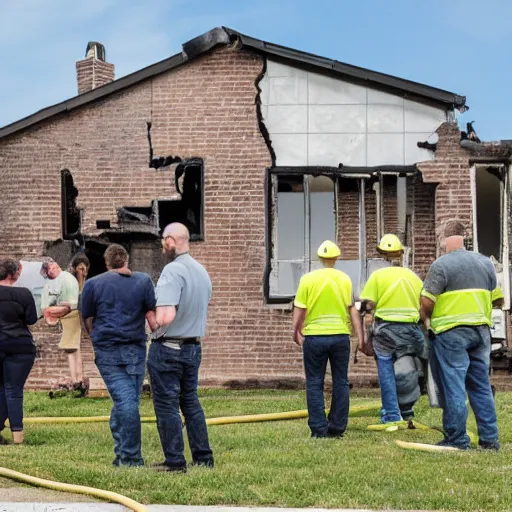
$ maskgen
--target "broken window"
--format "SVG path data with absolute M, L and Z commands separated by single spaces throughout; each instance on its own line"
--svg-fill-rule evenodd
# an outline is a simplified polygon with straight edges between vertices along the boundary
M 318 246 L 326 239 L 336 241 L 336 221 L 335 182 L 331 177 L 306 175 L 302 174 L 272 176 L 272 211 L 270 212 L 272 232 L 269 281 L 268 285 L 270 298 L 290 298 L 294 296 L 301 276 L 305 273 L 320 267 L 320 262 L 316 254 Z
M 80 235 L 81 219 L 81 210 L 76 205 L 76 200 L 78 196 L 78 190 L 74 185 L 74 181 L 71 172 L 67 169 L 61 170 L 61 208 L 62 230 L 62 235 L 64 240 L 76 239 Z
M 473 168 L 473 200 L 474 212 L 473 241 L 474 249 L 487 256 L 492 257 L 497 261 L 502 262 L 503 243 L 502 237 L 503 229 L 503 217 L 504 188 L 503 186 L 504 170 L 502 166 L 477 166 Z
M 180 163 L 175 170 L 175 186 L 176 190 L 182 197 L 178 200 L 158 200 L 159 229 L 163 230 L 168 223 L 179 222 L 185 225 L 189 230 L 191 236 L 191 240 L 203 240 L 204 236 L 203 218 L 204 178 L 203 163 L 202 159 L 196 158 L 191 158 Z
M 158 238 L 167 225 L 174 222 L 182 223 L 189 229 L 191 241 L 204 240 L 204 175 L 202 158 L 192 158 L 179 163 L 174 172 L 175 187 L 179 197 L 175 199 L 154 199 L 149 206 L 126 206 L 119 208 L 117 214 L 119 228 L 111 228 L 110 220 L 96 220 L 96 228 L 104 230 L 105 235 L 112 237 L 122 233 L 125 241 L 144 240 Z

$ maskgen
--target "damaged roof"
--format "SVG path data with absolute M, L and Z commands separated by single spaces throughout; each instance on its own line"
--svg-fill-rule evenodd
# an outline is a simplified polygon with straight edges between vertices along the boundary
M 0 128 L 0 140 L 59 114 L 68 112 L 103 98 L 155 76 L 176 68 L 220 46 L 234 45 L 238 49 L 245 49 L 268 57 L 272 57 L 298 67 L 303 67 L 319 72 L 327 72 L 333 75 L 353 80 L 368 86 L 387 90 L 405 96 L 428 100 L 442 105 L 446 108 L 466 109 L 466 97 L 448 91 L 348 64 L 256 39 L 225 27 L 217 27 L 183 44 L 182 52 L 164 60 L 90 91 L 41 110 L 27 117 Z

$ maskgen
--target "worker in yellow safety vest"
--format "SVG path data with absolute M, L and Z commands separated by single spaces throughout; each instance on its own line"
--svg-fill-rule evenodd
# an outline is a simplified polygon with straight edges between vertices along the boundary
M 440 405 L 443 409 L 443 426 L 445 439 L 438 444 L 467 450 L 471 442 L 466 430 L 467 413 L 466 391 L 477 422 L 480 448 L 499 451 L 496 411 L 489 376 L 491 342 L 490 327 L 492 323 L 492 307 L 494 302 L 498 305 L 504 297 L 498 285 L 494 266 L 488 257 L 464 249 L 465 226 L 459 221 L 451 221 L 446 224 L 441 247 L 446 253 L 433 263 L 425 280 L 421 301 L 421 314 L 430 325 L 432 342 L 429 355 L 433 376 L 438 388 Z
M 420 316 L 420 295 L 423 284 L 420 278 L 411 270 L 401 266 L 401 260 L 404 250 L 402 244 L 395 234 L 385 234 L 376 249 L 391 263 L 391 267 L 381 268 L 371 274 L 360 297 L 366 311 L 373 314 L 372 338 L 374 355 L 376 359 L 382 400 L 381 421 L 387 427 L 404 421 L 411 422 L 414 415 L 413 406 L 421 395 L 419 379 L 423 374 L 423 364 L 421 359 L 425 357 L 425 337 L 419 324 Z
M 340 250 L 332 241 L 325 241 L 318 249 L 317 254 L 324 267 L 305 274 L 301 278 L 294 302 L 293 329 L 293 339 L 303 350 L 306 379 L 307 404 L 309 416 L 308 421 L 312 438 L 341 437 L 346 429 L 349 410 L 349 394 L 348 371 L 350 355 L 350 336 L 353 326 L 359 339 L 362 339 L 362 327 L 357 309 L 354 304 L 351 280 L 347 274 L 333 267 L 340 255 Z M 332 398 L 329 414 L 326 419 L 324 397 L 324 384 L 327 362 L 330 362 L 332 377 Z

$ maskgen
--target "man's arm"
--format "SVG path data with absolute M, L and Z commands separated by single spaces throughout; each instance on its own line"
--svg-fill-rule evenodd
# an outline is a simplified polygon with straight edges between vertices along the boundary
M 358 339 L 358 344 L 361 351 L 363 350 L 364 336 L 361 319 L 359 312 L 354 304 L 349 306 L 349 311 L 353 328 Z
M 47 308 L 43 311 L 44 315 L 47 316 L 57 319 L 67 315 L 71 311 L 71 307 L 66 305 L 61 305 L 63 306 L 51 306 Z
M 159 325 L 156 320 L 156 312 L 153 310 L 149 310 L 145 315 L 145 317 L 147 321 L 150 328 L 151 332 L 155 332 L 159 327 Z
M 93 326 L 93 322 L 94 318 L 93 317 L 89 317 L 84 320 L 85 327 L 87 331 L 88 335 L 89 334 L 92 332 Z
M 420 317 L 423 322 L 428 326 L 430 320 L 435 306 L 435 301 L 428 297 L 423 294 L 420 299 Z
M 302 346 L 303 342 L 302 328 L 306 317 L 307 309 L 295 306 L 293 314 L 293 340 L 298 346 Z
M 155 319 L 157 327 L 167 327 L 175 320 L 176 316 L 176 306 L 157 306 L 156 310 Z M 150 325 L 151 328 L 151 322 Z

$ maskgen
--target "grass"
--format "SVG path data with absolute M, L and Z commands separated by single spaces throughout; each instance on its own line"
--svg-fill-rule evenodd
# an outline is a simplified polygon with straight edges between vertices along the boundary
M 393 443 L 393 439 L 433 443 L 441 439 L 439 432 L 401 431 L 393 433 L 368 432 L 365 427 L 378 419 L 370 417 L 351 418 L 346 437 L 340 440 L 310 440 L 306 420 L 218 426 L 210 426 L 209 433 L 216 460 L 216 469 L 191 468 L 187 474 L 157 474 L 146 469 L 112 468 L 113 450 L 108 424 L 26 425 L 26 445 L 0 447 L 0 465 L 36 476 L 72 483 L 93 486 L 122 493 L 144 503 L 215 505 L 224 504 L 260 506 L 381 508 L 473 511 L 478 510 L 512 510 L 512 393 L 498 393 L 497 402 L 502 448 L 501 453 L 473 452 L 449 454 L 434 454 L 401 450 Z M 294 410 L 306 407 L 304 393 L 297 391 L 245 391 L 201 390 L 201 399 L 208 417 Z M 43 393 L 26 393 L 26 416 L 83 416 L 109 414 L 111 402 L 107 399 L 84 399 L 62 398 L 51 400 Z M 162 461 L 162 454 L 155 424 L 143 424 L 143 454 L 147 463 Z M 426 397 L 422 398 L 416 409 L 418 421 L 430 425 L 440 426 L 440 411 L 429 409 Z M 352 404 L 359 404 L 376 398 L 375 392 L 352 394 Z M 141 405 L 142 415 L 153 415 L 151 401 L 145 398 Z

